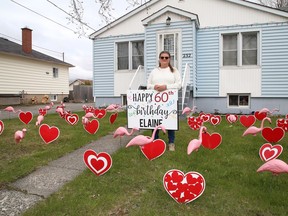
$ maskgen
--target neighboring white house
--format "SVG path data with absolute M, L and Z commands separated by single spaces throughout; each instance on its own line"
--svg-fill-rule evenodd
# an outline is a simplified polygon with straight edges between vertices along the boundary
M 89 36 L 93 41 L 93 81 L 96 106 L 112 103 L 124 103 L 126 92 L 133 77 L 139 65 L 143 65 L 145 77 L 143 80 L 136 79 L 139 85 L 145 83 L 150 72 L 158 63 L 158 55 L 161 50 L 168 50 L 172 55 L 172 60 L 175 66 L 181 71 L 183 76 L 186 68 L 188 76 L 183 77 L 187 84 L 183 83 L 184 93 L 188 85 L 188 96 L 186 100 L 187 106 L 197 105 L 199 111 L 212 113 L 216 111 L 223 113 L 250 113 L 264 107 L 271 108 L 279 108 L 282 114 L 288 114 L 288 12 L 249 2 L 240 0 L 151 0 Z
M 32 30 L 28 28 L 22 28 L 22 45 L 15 43 L 4 38 L 0 38 L 0 78 L 1 82 L 0 89 L 0 105 L 4 105 L 36 102 L 41 103 L 41 102 L 45 103 L 50 101 L 59 102 L 63 100 L 63 98 L 68 96 L 69 92 L 69 67 L 74 67 L 73 65 L 34 50 L 32 50 Z

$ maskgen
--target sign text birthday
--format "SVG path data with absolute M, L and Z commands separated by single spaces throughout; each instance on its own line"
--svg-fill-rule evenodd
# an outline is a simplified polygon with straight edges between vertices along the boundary
M 127 108 L 128 124 L 128 128 L 134 128 L 136 127 L 140 129 L 152 129 L 158 125 L 163 125 L 166 129 L 171 130 L 178 130 L 178 117 L 177 113 L 178 95 L 178 90 L 168 90 L 161 92 L 156 91 L 152 90 L 128 90 L 127 95 Z

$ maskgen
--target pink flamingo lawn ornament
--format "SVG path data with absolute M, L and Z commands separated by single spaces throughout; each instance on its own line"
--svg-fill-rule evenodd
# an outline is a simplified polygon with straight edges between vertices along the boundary
M 242 136 L 247 136 L 245 135 L 252 134 L 254 136 L 258 135 L 256 134 L 262 131 L 264 126 L 264 121 L 267 120 L 270 122 L 271 125 L 271 119 L 268 117 L 266 117 L 262 120 L 260 128 L 254 127 L 256 126 L 251 126 L 245 130 Z
M 12 106 L 9 106 L 7 107 L 3 110 L 9 112 L 9 118 L 10 120 L 10 115 L 13 111 L 13 113 L 21 112 L 21 110 L 17 110 L 16 112 Z
M 124 127 L 118 127 L 114 133 L 113 138 L 116 138 L 117 136 L 121 136 L 120 137 L 125 135 L 129 136 L 133 134 L 134 132 L 139 130 L 139 128 L 132 128 L 130 132 L 128 132 L 128 130 Z
M 87 113 L 86 113 L 84 117 L 89 119 L 90 118 L 96 118 L 98 117 L 93 114 L 95 113 L 89 112 Z
M 58 114 L 63 115 L 64 113 L 64 109 L 61 107 L 57 107 L 59 108 L 55 108 L 57 109 L 55 110 Z
M 37 117 L 36 126 L 39 126 L 44 119 L 44 116 L 42 115 L 40 115 Z
M 204 126 L 201 126 L 200 129 L 199 133 L 199 137 L 198 139 L 194 139 L 190 141 L 187 147 L 187 154 L 190 155 L 194 150 L 197 151 L 198 151 L 198 150 L 200 147 L 202 143 L 202 136 L 203 130 L 205 131 L 208 129 Z
M 50 104 L 45 106 L 44 109 L 49 110 L 54 106 L 54 103 L 52 102 L 50 102 Z
M 271 116 L 274 112 L 278 112 L 281 111 L 277 108 L 272 109 L 271 111 L 267 108 L 262 108 L 259 112 L 259 114 L 264 113 L 270 114 Z
M 108 111 L 113 112 L 119 111 L 117 110 L 120 109 L 120 106 L 116 104 L 111 104 L 104 110 Z
M 22 141 L 22 140 L 25 136 L 25 134 L 27 130 L 24 128 L 21 130 L 19 130 L 15 132 L 14 137 L 15 142 L 18 143 Z
M 188 107 L 185 107 L 182 112 L 182 116 L 184 114 L 186 114 L 186 116 L 189 116 L 193 114 L 197 108 L 196 105 L 195 107 L 194 105 L 192 109 Z
M 283 161 L 279 159 L 273 159 L 269 161 L 268 161 L 258 168 L 257 172 L 261 172 L 268 171 L 272 173 L 274 175 L 278 175 L 282 173 L 288 173 L 288 164 L 287 164 Z
M 151 137 L 142 135 L 139 135 L 135 137 L 131 140 L 129 142 L 126 146 L 127 147 L 135 145 L 141 146 L 147 144 L 151 143 L 154 140 L 156 132 L 159 128 L 165 133 L 166 133 L 165 127 L 161 125 L 159 125 L 154 128 L 154 129 Z
M 89 119 L 84 116 L 82 118 L 82 123 L 85 127 L 89 122 Z

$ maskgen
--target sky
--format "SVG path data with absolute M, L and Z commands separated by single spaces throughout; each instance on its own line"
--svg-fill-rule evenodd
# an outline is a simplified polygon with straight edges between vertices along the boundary
M 78 26 L 70 22 L 66 13 L 59 9 L 60 8 L 67 12 L 72 10 L 69 8 L 70 0 L 1 0 L 0 15 L 0 37 L 6 38 L 11 41 L 22 44 L 22 32 L 21 28 L 26 27 L 32 29 L 32 48 L 48 55 L 62 60 L 64 55 L 64 61 L 75 66 L 75 67 L 69 69 L 69 82 L 74 81 L 76 79 L 92 79 L 93 68 L 92 59 L 92 40 L 88 38 L 90 34 L 94 33 L 97 30 L 106 25 L 103 19 L 98 13 L 100 4 L 95 3 L 95 0 L 85 0 L 83 5 L 84 11 L 83 20 L 87 25 L 93 29 L 86 27 L 85 31 L 87 36 L 80 36 L 76 32 Z M 118 18 L 133 9 L 133 7 L 127 4 L 126 0 L 112 0 L 114 10 L 111 12 L 114 18 Z M 59 8 L 56 7 L 49 2 L 56 4 Z
M 71 0 L 1 0 L 0 15 L 0 36 L 17 43 L 22 44 L 22 33 L 21 28 L 26 27 L 32 29 L 32 47 L 33 49 L 62 60 L 64 55 L 64 61 L 75 66 L 75 67 L 69 69 L 69 81 L 71 82 L 77 79 L 92 79 L 93 74 L 92 45 L 92 40 L 88 38 L 90 34 L 94 33 L 97 30 L 106 25 L 103 19 L 98 13 L 100 4 L 95 3 L 95 0 L 84 0 L 83 6 L 84 10 L 83 21 L 90 27 L 85 30 L 87 36 L 82 36 L 73 32 L 77 31 L 77 26 L 69 21 L 68 16 L 63 10 L 67 12 L 71 11 L 69 5 Z M 134 8 L 126 2 L 129 0 L 112 0 L 114 10 L 111 13 L 115 19 L 127 13 Z M 55 7 L 52 3 L 56 4 L 59 8 Z

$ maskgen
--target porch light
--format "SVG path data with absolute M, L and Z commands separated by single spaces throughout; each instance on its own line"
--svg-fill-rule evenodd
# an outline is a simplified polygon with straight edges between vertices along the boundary
M 166 20 L 166 25 L 169 26 L 171 22 L 171 18 L 168 16 Z

